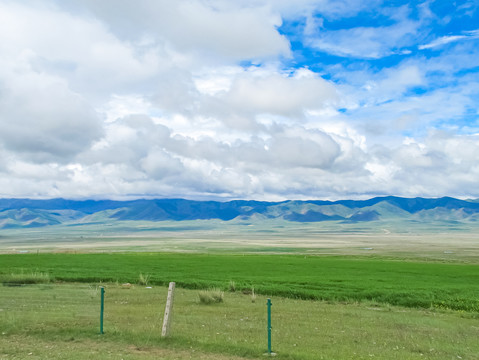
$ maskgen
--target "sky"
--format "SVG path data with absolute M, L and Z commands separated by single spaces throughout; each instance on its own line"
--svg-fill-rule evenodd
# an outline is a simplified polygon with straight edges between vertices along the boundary
M 0 0 L 0 198 L 132 199 L 137 198 L 182 198 L 204 200 L 252 199 L 274 201 L 290 199 L 357 199 L 388 195 L 405 196 L 479 198 L 479 1 L 281 0 L 68 0 Z

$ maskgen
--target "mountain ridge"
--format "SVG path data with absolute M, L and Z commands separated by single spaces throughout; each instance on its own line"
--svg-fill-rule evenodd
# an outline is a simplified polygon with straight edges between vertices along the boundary
M 0 229 L 13 228 L 51 226 L 73 222 L 87 222 L 94 218 L 112 221 L 166 221 L 205 220 L 216 219 L 224 221 L 230 221 L 235 219 L 244 220 L 261 217 L 272 219 L 276 218 L 292 222 L 320 222 L 324 221 L 355 222 L 367 222 L 397 218 L 407 218 L 420 221 L 479 221 L 479 202 L 475 200 L 463 200 L 450 197 L 432 198 L 408 198 L 392 196 L 385 196 L 362 200 L 291 200 L 276 202 L 249 200 L 233 200 L 225 202 L 215 201 L 202 201 L 182 199 L 142 199 L 121 201 L 117 200 L 72 200 L 60 198 L 46 200 L 6 198 L 0 199 Z

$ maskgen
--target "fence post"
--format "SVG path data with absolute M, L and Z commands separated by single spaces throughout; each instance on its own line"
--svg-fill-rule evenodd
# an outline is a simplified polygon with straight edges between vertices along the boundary
M 100 334 L 104 334 L 103 330 L 103 326 L 104 308 L 104 295 L 105 291 L 104 287 L 100 287 L 101 291 L 101 301 L 100 318 Z
M 173 302 L 174 296 L 175 282 L 170 282 L 169 285 L 168 293 L 163 322 L 162 332 L 161 336 L 166 338 L 169 334 L 171 320 L 172 316 Z
M 271 343 L 271 309 L 272 303 L 270 298 L 268 298 L 267 301 L 267 321 L 268 339 L 268 353 L 271 357 L 272 354 Z

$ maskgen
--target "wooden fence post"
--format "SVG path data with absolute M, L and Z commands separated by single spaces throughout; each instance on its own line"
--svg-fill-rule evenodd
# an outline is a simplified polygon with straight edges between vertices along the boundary
M 169 334 L 171 320 L 172 316 L 173 304 L 174 296 L 175 282 L 170 282 L 169 285 L 168 293 L 163 322 L 162 332 L 161 336 L 166 338 Z

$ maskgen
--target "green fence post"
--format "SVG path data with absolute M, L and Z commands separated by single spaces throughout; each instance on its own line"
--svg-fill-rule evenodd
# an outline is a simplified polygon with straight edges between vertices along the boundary
M 268 354 L 270 355 L 272 354 L 271 343 L 271 307 L 272 305 L 271 300 L 269 297 L 267 300 L 267 319 L 268 323 L 267 327 L 268 331 Z
M 103 329 L 103 324 L 104 306 L 104 295 L 105 291 L 104 287 L 101 287 L 101 301 L 100 318 L 100 334 L 104 334 Z

